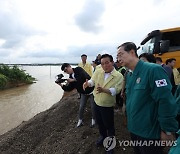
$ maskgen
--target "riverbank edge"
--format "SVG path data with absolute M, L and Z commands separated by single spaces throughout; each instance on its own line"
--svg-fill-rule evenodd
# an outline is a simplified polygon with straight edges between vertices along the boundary
M 5 87 L 1 88 L 0 87 L 0 91 L 6 90 L 9 89 L 23 86 L 35 83 L 37 82 L 32 81 L 34 82 L 28 83 L 23 82 L 11 83 L 12 82 L 7 83 Z
M 90 128 L 91 119 L 91 115 L 90 104 L 88 104 L 84 114 L 84 127 L 76 128 L 79 105 L 78 93 L 75 91 L 64 93 L 60 101 L 55 104 L 49 109 L 38 114 L 29 120 L 23 122 L 17 127 L 0 136 L 0 154 L 8 154 L 12 153 L 25 154 L 29 153 L 36 154 L 36 153 L 41 154 L 54 154 L 80 153 L 103 153 L 105 152 L 103 147 L 98 148 L 95 146 L 95 142 L 99 135 L 97 127 L 93 128 Z M 117 140 L 124 140 L 130 139 L 126 126 L 123 125 L 124 117 L 117 112 L 115 115 L 115 123 L 117 135 Z M 123 148 L 119 146 L 116 146 L 115 152 L 119 153 L 128 154 L 132 153 L 132 148 L 130 147 Z

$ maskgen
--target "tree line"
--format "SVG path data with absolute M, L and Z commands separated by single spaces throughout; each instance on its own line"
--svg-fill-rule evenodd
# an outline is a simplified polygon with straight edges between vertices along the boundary
M 0 66 L 0 89 L 2 89 L 6 88 L 8 84 L 17 85 L 21 83 L 29 84 L 34 82 L 33 81 L 35 80 L 35 78 L 34 78 L 30 75 L 26 73 L 25 72 L 25 71 L 19 68 L 17 67 L 19 66 L 13 65 L 15 66 L 10 66 L 3 64 L 1 65 Z

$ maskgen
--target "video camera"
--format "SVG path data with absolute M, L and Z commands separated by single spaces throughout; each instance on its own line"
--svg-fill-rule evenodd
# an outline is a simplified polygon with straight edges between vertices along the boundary
M 57 76 L 57 80 L 54 82 L 58 84 L 61 83 L 65 82 L 67 79 L 61 79 L 65 76 L 62 74 L 58 74 Z

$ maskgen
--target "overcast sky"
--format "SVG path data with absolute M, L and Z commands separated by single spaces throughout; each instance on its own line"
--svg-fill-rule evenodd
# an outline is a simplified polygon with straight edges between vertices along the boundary
M 153 30 L 180 26 L 180 0 L 0 0 L 0 63 L 60 63 L 67 62 L 76 63 L 80 62 L 80 54 L 87 54 L 89 63 L 99 54 L 108 53 L 116 57 L 116 50 L 117 46 L 127 41 L 132 41 L 139 45 L 140 41 L 144 38 L 146 34 Z

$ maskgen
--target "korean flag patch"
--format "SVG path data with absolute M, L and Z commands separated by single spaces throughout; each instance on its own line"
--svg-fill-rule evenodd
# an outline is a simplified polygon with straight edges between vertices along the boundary
M 167 82 L 166 79 L 161 79 L 163 80 L 156 80 L 155 82 L 157 87 L 160 87 L 167 86 Z

